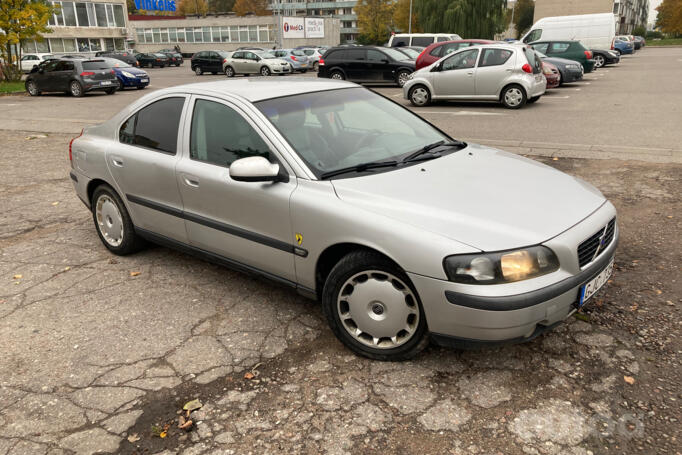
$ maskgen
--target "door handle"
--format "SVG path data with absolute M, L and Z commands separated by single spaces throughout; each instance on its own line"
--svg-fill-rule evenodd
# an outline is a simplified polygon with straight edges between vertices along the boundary
M 510 68 L 509 68 L 504 71 L 508 72 L 512 72 L 514 70 Z
M 197 178 L 196 180 L 196 177 L 185 175 L 183 175 L 183 179 L 184 183 L 188 186 L 198 188 L 199 186 L 199 182 Z
M 112 160 L 112 164 L 117 167 L 123 167 L 123 162 L 121 159 L 117 157 L 113 157 Z
M 472 75 L 475 73 L 473 71 L 469 71 L 468 73 L 467 71 L 467 75 L 471 76 Z

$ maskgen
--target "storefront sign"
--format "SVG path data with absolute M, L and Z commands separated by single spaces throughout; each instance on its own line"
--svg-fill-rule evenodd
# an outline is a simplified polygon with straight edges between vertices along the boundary
M 305 38 L 324 38 L 324 19 L 320 18 L 305 18 Z
M 177 10 L 176 9 L 175 0 L 134 0 L 135 5 L 138 10 L 164 11 L 169 11 L 173 12 Z
M 305 38 L 305 27 L 304 18 L 300 17 L 283 17 L 283 38 Z

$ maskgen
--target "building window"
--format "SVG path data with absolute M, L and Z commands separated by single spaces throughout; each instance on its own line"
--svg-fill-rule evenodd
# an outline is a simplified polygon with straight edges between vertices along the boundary
M 230 42 L 230 40 L 229 27 L 221 27 L 221 41 L 224 42 Z
M 106 38 L 104 39 L 105 49 L 107 51 L 114 51 L 115 49 L 114 42 L 113 38 Z
M 125 19 L 122 5 L 113 5 L 113 10 L 115 22 L 116 27 L 121 27 L 121 28 L 125 27 Z
M 111 4 L 105 4 L 106 8 L 107 18 L 108 27 L 115 27 L 115 23 L 113 11 L 113 5 Z
M 204 27 L 202 28 L 203 38 L 203 42 L 205 42 L 209 43 L 212 41 L 211 36 L 211 31 L 210 27 Z
M 83 38 L 79 38 L 77 39 L 78 51 L 81 52 L 89 52 L 90 48 L 88 39 Z
M 163 27 L 160 31 L 161 38 L 161 42 L 166 43 L 170 42 L 169 40 L 169 36 L 168 29 L 164 28 Z
M 145 39 L 146 43 L 153 43 L 153 40 L 152 29 L 145 29 Z
M 63 39 L 64 48 L 64 52 L 76 52 L 77 48 L 75 39 L 65 39 L 67 38 Z
M 246 26 L 239 26 L 239 41 L 242 42 L 248 42 L 248 27 Z
M 178 42 L 177 41 L 177 29 L 175 28 L 169 28 L 168 30 L 169 38 L 169 42 L 174 43 Z
M 219 27 L 213 27 L 211 28 L 212 34 L 212 38 L 213 42 L 221 42 L 221 28 Z
M 248 27 L 249 31 L 249 41 L 252 42 L 258 42 L 258 27 L 256 26 L 250 26 Z
M 101 40 L 99 39 L 91 39 L 89 40 L 90 46 L 90 51 L 94 52 L 101 51 L 102 49 L 101 44 Z
M 137 42 L 141 44 L 147 43 L 146 42 L 144 32 L 144 30 L 140 29 L 136 31 L 137 38 Z
M 160 29 L 156 28 L 154 29 L 153 30 L 153 42 L 155 43 L 159 43 L 161 42 L 161 38 Z
M 81 27 L 86 27 L 90 26 L 88 17 L 87 4 L 85 3 L 76 3 L 75 5 L 78 24 Z
M 51 39 L 53 38 L 49 39 L 50 48 L 51 52 L 64 52 L 64 45 L 62 39 Z
M 36 44 L 34 40 L 25 40 L 22 44 L 22 52 L 26 54 L 27 53 L 35 53 L 36 51 Z
M 189 43 L 193 43 L 194 41 L 194 32 L 193 28 L 187 26 L 185 36 L 186 34 L 186 42 Z
M 239 36 L 238 27 L 236 26 L 230 26 L 230 41 L 233 42 L 239 42 Z
M 87 9 L 88 20 L 89 26 L 95 27 L 97 24 L 96 20 L 95 5 L 92 3 L 86 3 Z
M 259 37 L 258 41 L 263 42 L 268 42 L 270 41 L 269 36 L 269 28 L 266 26 L 259 26 L 258 29 L 258 33 Z
M 97 22 L 97 26 L 100 27 L 107 27 L 106 9 L 104 4 L 98 4 L 100 3 L 93 5 L 95 6 L 95 10 Z
M 64 20 L 62 12 L 62 6 L 61 2 L 54 2 L 55 10 L 55 25 L 58 26 L 64 26 Z
M 185 29 L 183 28 L 178 28 L 177 31 L 177 39 L 178 43 L 182 43 L 186 42 L 185 35 Z

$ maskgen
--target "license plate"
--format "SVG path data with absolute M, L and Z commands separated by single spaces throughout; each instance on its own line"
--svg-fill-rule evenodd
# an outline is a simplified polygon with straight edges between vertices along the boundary
M 140 79 L 141 82 L 149 82 L 149 79 L 147 78 L 143 78 L 145 79 Z
M 110 85 L 113 83 L 110 81 L 101 81 L 101 85 Z
M 582 307 L 586 301 L 588 301 L 592 296 L 598 292 L 601 287 L 607 282 L 611 275 L 613 270 L 613 265 L 614 261 L 612 259 L 606 268 L 600 272 L 597 276 L 581 287 L 580 290 L 579 307 Z
M 535 78 L 536 82 L 541 82 L 542 80 L 542 76 L 540 75 L 536 75 Z

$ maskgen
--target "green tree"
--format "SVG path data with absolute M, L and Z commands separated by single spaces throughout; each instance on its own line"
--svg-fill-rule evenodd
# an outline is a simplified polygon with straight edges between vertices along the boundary
M 513 22 L 517 34 L 517 38 L 520 38 L 533 25 L 534 11 L 535 4 L 534 0 L 517 0 L 514 6 Z
M 21 72 L 19 63 L 21 59 L 21 44 L 26 40 L 35 39 L 40 41 L 44 40 L 40 34 L 52 32 L 47 26 L 50 15 L 54 12 L 53 6 L 45 0 L 0 0 L 0 54 L 4 63 L 0 63 L 0 80 L 13 81 L 19 81 L 21 77 Z
M 646 27 L 642 25 L 638 25 L 640 26 L 635 27 L 633 31 L 633 35 L 638 36 L 642 36 L 643 38 L 646 34 Z
M 408 32 L 410 19 L 409 20 L 410 12 L 410 6 L 411 0 L 397 0 L 394 7 L 393 19 L 396 29 L 403 32 Z M 413 33 L 417 33 L 421 32 L 416 14 L 413 7 L 412 16 L 412 25 L 411 29 Z
M 232 11 L 236 0 L 210 0 L 209 5 L 209 12 L 228 12 Z
M 252 13 L 258 16 L 262 16 L 271 15 L 272 11 L 267 9 L 268 4 L 267 0 L 236 0 L 233 7 L 233 10 L 237 16 L 243 16 L 248 13 Z
M 364 44 L 383 44 L 387 42 L 392 28 L 393 4 L 392 0 L 359 0 L 355 8 L 358 23 L 359 33 L 358 41 Z
M 177 0 L 176 3 L 176 10 L 175 15 L 182 16 L 190 15 L 194 15 L 205 16 L 208 11 L 208 5 L 206 0 Z
M 506 6 L 507 0 L 414 0 L 414 10 L 417 14 L 420 26 L 425 32 L 436 33 L 456 33 L 465 38 L 483 38 L 491 39 L 505 29 Z
M 682 34 L 682 0 L 663 0 L 663 2 L 656 8 L 658 13 L 656 22 L 656 26 L 659 28 L 665 33 L 673 35 L 678 35 Z

